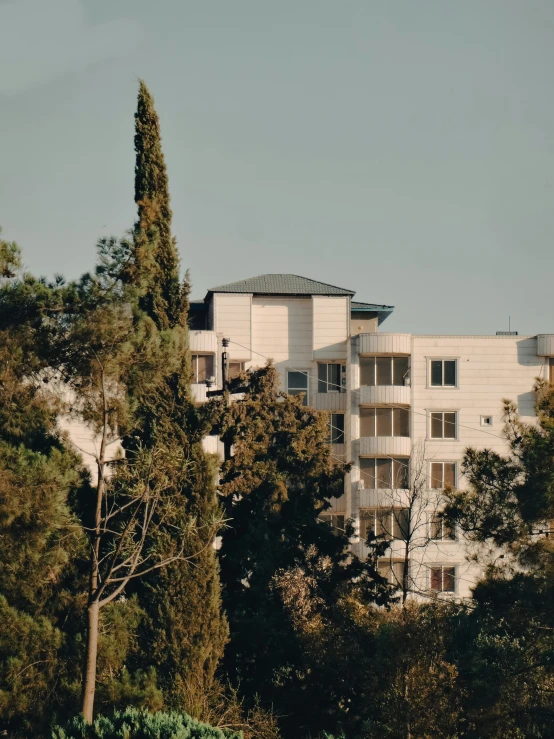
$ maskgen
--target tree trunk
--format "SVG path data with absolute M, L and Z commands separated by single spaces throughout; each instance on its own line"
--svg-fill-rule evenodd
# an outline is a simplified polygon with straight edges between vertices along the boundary
M 97 601 L 90 604 L 88 610 L 88 623 L 86 653 L 86 663 L 83 693 L 83 705 L 82 712 L 85 719 L 89 724 L 93 722 L 93 715 L 96 680 L 97 659 L 99 620 L 99 604 Z

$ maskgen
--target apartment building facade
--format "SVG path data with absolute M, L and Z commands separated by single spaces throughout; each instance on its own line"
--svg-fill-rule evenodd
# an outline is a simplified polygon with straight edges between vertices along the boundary
M 370 532 L 390 539 L 389 553 L 380 563 L 381 572 L 421 596 L 468 597 L 472 585 L 481 573 L 467 558 L 469 548 L 459 532 L 447 530 L 440 516 L 444 486 L 464 486 L 461 464 L 466 446 L 507 452 L 502 433 L 502 402 L 505 397 L 515 402 L 524 421 L 534 419 L 532 386 L 537 376 L 554 380 L 554 334 L 533 336 L 504 335 L 482 336 L 428 336 L 381 332 L 380 327 L 394 307 L 354 301 L 355 292 L 290 274 L 269 274 L 211 288 L 203 301 L 192 301 L 190 345 L 193 359 L 195 401 L 206 401 L 207 383 L 221 388 L 222 339 L 227 339 L 229 375 L 260 366 L 273 359 L 285 392 L 304 395 L 306 404 L 329 413 L 329 438 L 333 457 L 352 463 L 343 496 L 335 500 L 321 520 L 341 529 L 350 518 L 356 526 L 351 548 L 360 557 L 368 556 L 365 542 Z M 208 437 L 207 449 L 221 451 L 217 438 Z

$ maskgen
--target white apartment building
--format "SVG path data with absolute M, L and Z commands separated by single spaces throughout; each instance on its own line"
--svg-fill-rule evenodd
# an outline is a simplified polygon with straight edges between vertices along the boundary
M 283 389 L 292 394 L 305 393 L 306 404 L 330 413 L 330 440 L 333 455 L 353 464 L 341 498 L 332 501 L 332 510 L 322 517 L 340 529 L 348 518 L 354 520 L 356 532 L 351 549 L 362 558 L 367 554 L 364 543 L 370 531 L 388 536 L 392 544 L 380 567 L 394 582 L 400 580 L 404 562 L 409 559 L 410 586 L 421 595 L 467 598 L 479 572 L 467 559 L 467 547 L 459 532 L 448 531 L 440 520 L 441 490 L 447 484 L 463 487 L 461 464 L 466 446 L 491 448 L 501 453 L 507 451 L 502 435 L 502 399 L 514 400 L 524 421 L 534 419 L 532 388 L 536 376 L 554 380 L 554 334 L 533 336 L 504 335 L 482 336 L 436 336 L 383 333 L 378 329 L 394 307 L 354 301 L 354 292 L 291 274 L 267 274 L 210 289 L 203 301 L 192 301 L 190 345 L 195 376 L 194 395 L 198 403 L 206 400 L 206 380 L 212 379 L 215 387 L 221 387 L 222 338 L 229 339 L 228 352 L 230 377 L 241 370 L 261 366 L 271 357 L 279 372 Z M 207 446 L 216 452 L 218 443 L 213 436 Z

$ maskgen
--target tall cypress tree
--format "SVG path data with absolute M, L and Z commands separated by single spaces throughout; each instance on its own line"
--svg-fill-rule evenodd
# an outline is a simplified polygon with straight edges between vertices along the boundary
M 179 276 L 179 259 L 175 239 L 171 233 L 172 212 L 170 206 L 167 171 L 161 146 L 160 127 L 153 99 L 145 83 L 141 80 L 139 86 L 137 109 L 135 116 L 135 135 L 134 140 L 136 156 L 135 171 L 135 201 L 138 207 L 138 217 L 135 226 L 135 237 L 137 277 L 143 288 L 142 307 L 153 319 L 161 330 L 181 324 L 187 312 L 187 294 L 186 283 L 181 287 Z
M 212 543 L 213 527 L 210 523 L 220 514 L 215 486 L 216 463 L 203 451 L 202 440 L 206 430 L 191 398 L 190 380 L 191 376 L 188 342 L 188 280 L 179 281 L 179 259 L 175 240 L 171 233 L 171 214 L 167 176 L 161 144 L 159 122 L 152 98 L 145 83 L 141 80 L 135 119 L 135 197 L 138 213 L 134 236 L 134 268 L 130 271 L 140 294 L 140 305 L 162 331 L 168 332 L 168 341 L 178 341 L 182 349 L 180 369 L 166 376 L 161 387 L 134 398 L 143 417 L 142 433 L 127 444 L 151 445 L 158 438 L 171 439 L 183 449 L 189 461 L 188 476 L 167 492 L 178 500 L 179 516 L 196 524 L 195 533 L 190 539 L 189 554 L 195 556 L 191 563 L 177 562 L 140 585 L 139 597 L 148 617 L 143 639 L 149 662 L 156 667 L 167 704 L 196 714 L 211 684 L 227 638 L 227 623 L 222 614 L 218 564 Z

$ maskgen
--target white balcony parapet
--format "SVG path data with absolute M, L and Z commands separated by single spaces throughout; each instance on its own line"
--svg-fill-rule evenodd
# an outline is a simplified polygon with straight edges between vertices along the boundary
M 411 334 L 381 333 L 367 333 L 359 335 L 359 353 L 374 355 L 379 354 L 383 355 L 406 354 L 411 354 Z
M 207 401 L 207 395 L 206 397 L 207 387 L 205 383 L 191 384 L 191 394 L 193 402 L 198 403 L 203 403 Z
M 411 452 L 412 444 L 410 437 L 389 437 L 378 436 L 374 437 L 361 437 L 359 440 L 359 456 L 409 456 Z
M 315 393 L 312 397 L 313 407 L 319 410 L 332 411 L 346 411 L 347 404 L 346 401 L 347 396 L 346 393 L 332 392 L 330 393 Z
M 189 341 L 190 351 L 193 352 L 211 353 L 216 354 L 218 353 L 218 338 L 216 332 L 213 331 L 191 330 L 189 336 Z
M 360 386 L 359 393 L 359 405 L 380 404 L 389 404 L 410 405 L 411 399 L 411 390 L 410 386 L 398 385 L 379 385 L 375 386 Z
M 541 356 L 554 357 L 554 334 L 538 334 L 537 337 L 537 355 Z

